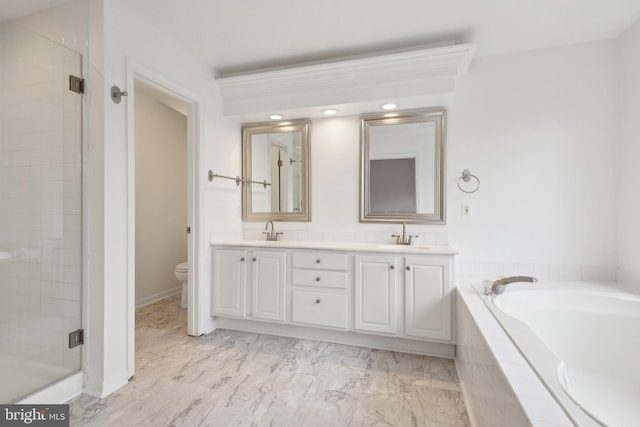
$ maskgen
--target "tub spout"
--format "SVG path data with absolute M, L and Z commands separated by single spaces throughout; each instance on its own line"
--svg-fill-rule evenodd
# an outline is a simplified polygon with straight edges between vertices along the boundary
M 518 282 L 526 282 L 533 283 L 538 282 L 536 278 L 528 276 L 512 276 L 508 277 L 494 281 L 491 287 L 491 293 L 496 294 L 503 293 L 505 286 L 511 283 Z

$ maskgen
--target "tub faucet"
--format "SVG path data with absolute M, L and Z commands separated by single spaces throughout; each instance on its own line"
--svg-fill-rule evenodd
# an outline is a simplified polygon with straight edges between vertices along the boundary
M 265 230 L 268 230 L 263 232 L 266 236 L 266 240 L 269 241 L 278 241 L 283 233 L 281 232 L 275 232 L 273 221 L 268 221 L 265 226 Z M 269 230 L 269 226 L 271 226 L 270 232 Z
M 407 236 L 406 233 L 406 225 L 404 221 L 402 224 L 402 235 L 396 235 L 394 234 L 390 236 L 396 238 L 396 244 L 399 245 L 413 245 L 413 238 L 416 238 L 420 236 L 416 235 L 411 235 Z
M 493 282 L 491 286 L 491 294 L 499 294 L 505 291 L 505 286 L 511 283 L 518 282 L 526 282 L 533 283 L 538 282 L 536 278 L 528 276 L 511 276 L 504 278 L 500 279 Z

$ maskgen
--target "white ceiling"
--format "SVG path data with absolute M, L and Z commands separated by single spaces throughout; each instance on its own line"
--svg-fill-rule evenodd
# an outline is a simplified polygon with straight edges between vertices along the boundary
M 385 50 L 411 48 L 445 40 L 454 40 L 459 43 L 472 42 L 480 45 L 476 56 L 491 55 L 561 45 L 615 38 L 640 17 L 640 0 L 634 0 L 376 0 L 128 0 L 127 4 L 139 15 L 199 55 L 220 75 L 248 72 L 257 69 L 286 66 L 311 61 L 323 61 L 342 56 L 372 54 Z M 0 0 L 0 18 L 10 19 L 60 4 L 66 0 Z
M 67 2 L 71 0 L 0 0 L 0 21 L 12 19 L 30 14 L 35 12 L 53 7 Z
M 310 61 L 325 60 L 347 55 L 375 53 L 384 50 L 412 47 L 445 40 L 478 43 L 478 56 L 496 54 L 591 41 L 615 38 L 640 17 L 640 0 L 630 0 L 365 0 L 193 0 L 187 1 L 129 0 L 128 4 L 139 14 L 195 52 L 214 68 L 219 76 Z

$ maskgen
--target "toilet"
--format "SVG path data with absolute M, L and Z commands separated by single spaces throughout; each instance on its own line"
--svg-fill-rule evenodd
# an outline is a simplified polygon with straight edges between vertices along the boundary
M 188 262 L 184 262 L 177 265 L 174 271 L 175 276 L 182 284 L 181 302 L 180 307 L 183 309 L 187 309 L 188 304 L 187 301 L 188 289 L 187 291 L 188 279 Z

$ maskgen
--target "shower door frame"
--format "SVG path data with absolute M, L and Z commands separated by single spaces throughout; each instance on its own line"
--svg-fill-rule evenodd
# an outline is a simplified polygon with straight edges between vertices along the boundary
M 135 373 L 135 126 L 134 108 L 135 102 L 135 81 L 141 81 L 159 91 L 185 102 L 189 107 L 187 123 L 188 169 L 188 204 L 189 226 L 191 230 L 188 244 L 189 264 L 187 333 L 197 337 L 206 326 L 200 324 L 198 316 L 198 285 L 201 281 L 202 253 L 199 249 L 201 242 L 201 230 L 204 230 L 204 216 L 202 212 L 204 205 L 204 186 L 200 184 L 203 168 L 202 161 L 204 154 L 202 139 L 202 102 L 201 97 L 155 71 L 128 57 L 126 57 L 126 68 L 128 95 L 127 106 L 127 234 L 128 245 L 127 276 L 127 374 L 130 379 Z

